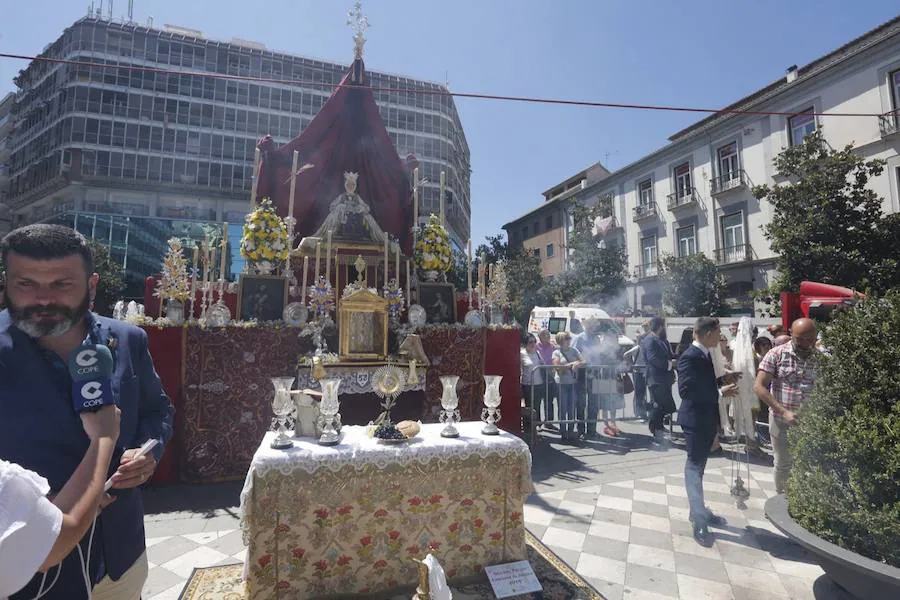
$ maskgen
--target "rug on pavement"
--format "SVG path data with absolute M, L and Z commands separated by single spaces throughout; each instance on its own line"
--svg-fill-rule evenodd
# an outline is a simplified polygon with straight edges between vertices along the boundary
M 558 557 L 531 534 L 526 532 L 528 557 L 536 575 L 543 588 L 543 592 L 514 597 L 521 600 L 542 598 L 548 600 L 604 600 L 604 597 L 597 592 Z M 248 597 L 242 580 L 243 564 L 195 569 L 180 596 L 180 600 L 241 600 Z M 473 600 L 495 597 L 485 575 L 483 580 L 460 586 L 452 586 L 454 600 Z M 399 594 L 396 598 L 409 598 L 412 592 L 408 591 L 404 594 Z

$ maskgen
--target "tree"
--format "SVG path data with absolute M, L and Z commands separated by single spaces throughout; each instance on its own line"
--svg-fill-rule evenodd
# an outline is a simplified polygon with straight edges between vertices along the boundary
M 626 280 L 627 254 L 624 247 L 606 245 L 595 229 L 596 219 L 602 217 L 604 207 L 599 204 L 591 207 L 580 205 L 573 206 L 573 230 L 570 235 L 567 250 L 569 254 L 569 269 L 561 276 L 555 277 L 551 286 L 552 294 L 564 305 L 574 302 L 597 303 L 607 305 L 612 311 L 621 308 L 613 304 L 621 304 Z
M 663 305 L 671 309 L 673 316 L 716 316 L 720 314 L 726 290 L 724 277 L 720 274 L 714 262 L 701 252 L 683 257 L 663 256 L 661 277 L 663 285 Z
M 878 289 L 894 277 L 885 261 L 892 260 L 881 241 L 891 236 L 882 217 L 882 198 L 866 187 L 870 179 L 882 174 L 885 162 L 881 160 L 865 160 L 854 153 L 852 144 L 841 150 L 833 150 L 826 142 L 820 130 L 804 138 L 804 142 L 783 150 L 774 161 L 777 174 L 787 179 L 787 183 L 772 186 L 764 185 L 753 187 L 753 194 L 757 199 L 770 201 L 774 209 L 772 220 L 765 228 L 765 234 L 777 256 L 779 276 L 769 288 L 773 294 L 786 290 L 795 290 L 802 280 L 812 280 L 861 290 L 873 285 Z M 867 274 L 871 268 L 880 276 L 871 279 Z
M 107 316 L 112 315 L 112 308 L 125 288 L 123 267 L 112 259 L 107 247 L 93 240 L 88 240 L 94 256 L 94 271 L 100 276 L 94 303 L 94 312 Z

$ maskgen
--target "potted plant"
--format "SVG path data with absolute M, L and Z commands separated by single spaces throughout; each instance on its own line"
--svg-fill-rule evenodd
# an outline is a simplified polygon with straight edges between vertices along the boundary
M 860 599 L 900 598 L 900 401 L 900 291 L 894 290 L 881 299 L 868 297 L 852 308 L 841 309 L 824 332 L 823 341 L 828 353 L 820 366 L 815 387 L 799 421 L 789 433 L 794 461 L 786 497 L 775 496 L 766 503 L 766 515 L 778 529 L 807 549 L 836 583 Z

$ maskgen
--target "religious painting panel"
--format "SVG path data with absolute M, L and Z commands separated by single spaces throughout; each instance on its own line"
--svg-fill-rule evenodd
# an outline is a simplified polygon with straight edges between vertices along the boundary
M 454 285 L 445 283 L 419 283 L 418 288 L 418 303 L 426 310 L 427 324 L 451 324 L 456 323 L 456 298 Z
M 288 284 L 285 278 L 278 276 L 250 275 L 242 274 L 240 278 L 237 307 L 238 320 L 245 321 L 255 320 L 260 322 L 275 321 L 281 320 L 288 298 Z

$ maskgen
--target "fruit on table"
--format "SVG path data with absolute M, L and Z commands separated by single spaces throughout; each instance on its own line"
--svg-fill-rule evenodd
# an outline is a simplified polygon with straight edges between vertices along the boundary
M 375 430 L 374 437 L 378 439 L 393 440 L 402 440 L 407 438 L 404 433 L 399 430 L 395 424 L 387 424 L 385 425 L 381 425 Z

